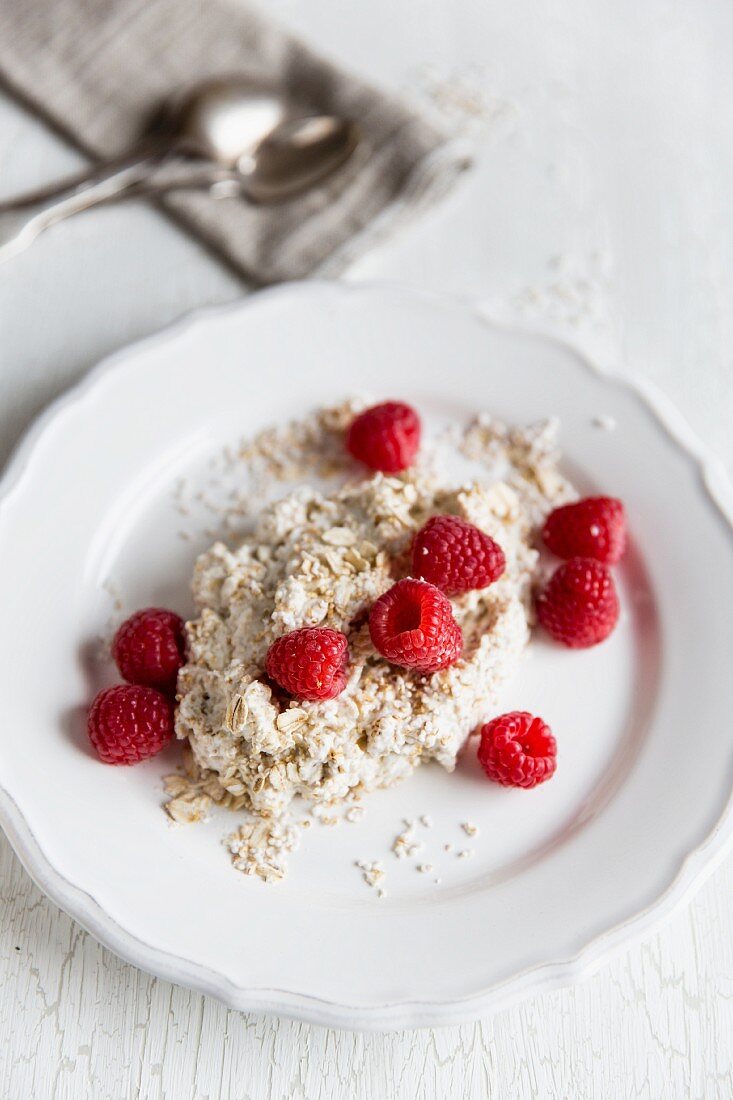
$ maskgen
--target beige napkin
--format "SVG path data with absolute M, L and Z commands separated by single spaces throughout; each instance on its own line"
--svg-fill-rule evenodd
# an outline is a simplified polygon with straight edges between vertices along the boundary
M 277 208 L 255 207 L 239 199 L 214 199 L 205 193 L 187 192 L 169 196 L 164 204 L 252 281 L 261 284 L 303 277 L 316 271 L 336 273 L 378 236 L 443 193 L 469 162 L 468 157 L 431 123 L 394 97 L 327 63 L 251 7 L 228 0 L 4 0 L 0 5 L 0 79 L 93 157 L 119 154 L 135 142 L 155 105 L 199 79 L 238 72 L 274 77 L 313 107 L 314 112 L 340 114 L 359 121 L 365 142 L 345 167 L 324 186 Z

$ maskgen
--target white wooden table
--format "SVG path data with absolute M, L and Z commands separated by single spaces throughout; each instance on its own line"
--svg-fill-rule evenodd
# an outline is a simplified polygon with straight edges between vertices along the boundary
M 609 363 L 621 359 L 665 388 L 696 427 L 733 467 L 733 105 L 733 7 L 728 2 L 561 0 L 552 4 L 490 0 L 270 0 L 268 9 L 342 61 L 423 100 L 430 99 L 476 135 L 479 166 L 441 208 L 362 260 L 348 278 L 388 278 L 482 298 L 504 317 L 554 328 Z M 732 1097 L 733 1087 L 733 856 L 719 867 L 687 910 L 576 989 L 531 1000 L 472 1027 L 379 1036 L 342 1033 L 231 1012 L 211 1000 L 151 978 L 114 958 L 41 896 L 0 838 L 0 1032 L 0 1096 L 12 1098 L 286 1098 L 293 1100 L 474 1097 Z M 235 298 L 247 289 L 155 213 L 139 205 L 90 215 L 53 234 L 0 274 L 0 461 L 33 415 L 103 354 L 166 323 L 192 306 Z M 0 152 L 5 193 L 72 167 L 78 159 L 9 101 L 0 100 Z M 705 729 L 690 731 L 692 752 L 704 745 Z

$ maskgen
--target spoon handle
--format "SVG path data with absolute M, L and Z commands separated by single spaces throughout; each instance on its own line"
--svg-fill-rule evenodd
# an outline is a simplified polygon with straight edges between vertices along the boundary
M 51 226 L 76 214 L 122 196 L 127 189 L 144 181 L 164 158 L 160 151 L 136 155 L 124 161 L 119 160 L 95 170 L 91 176 L 75 182 L 63 191 L 55 191 L 33 201 L 22 200 L 0 205 L 0 263 L 8 260 L 26 249 L 40 234 Z

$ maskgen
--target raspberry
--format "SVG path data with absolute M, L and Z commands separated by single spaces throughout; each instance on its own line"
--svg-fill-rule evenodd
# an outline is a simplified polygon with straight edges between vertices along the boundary
M 112 654 L 122 677 L 130 683 L 154 687 L 172 694 L 175 690 L 178 671 L 185 661 L 184 622 L 178 615 L 168 610 L 157 608 L 149 608 L 137 612 L 125 621 L 118 630 L 113 641 Z
M 372 641 L 376 649 L 393 664 L 430 673 L 446 668 L 457 660 L 463 649 L 462 632 L 454 617 L 451 603 L 440 590 L 427 582 L 408 578 L 399 581 L 375 602 L 370 614 L 369 627 Z
M 93 701 L 88 717 L 88 735 L 102 762 L 117 765 L 130 765 L 146 759 L 158 753 L 170 740 L 173 734 L 173 705 L 170 699 L 161 692 L 152 688 L 138 685 L 118 685 L 100 692 Z
M 544 525 L 543 538 L 546 545 L 556 556 L 567 559 L 575 556 L 593 558 L 608 565 L 617 563 L 624 553 L 626 542 L 626 529 L 624 508 L 620 500 L 603 496 L 586 498 L 580 501 L 560 507 L 551 512 Z
M 371 469 L 391 473 L 399 472 L 411 465 L 419 448 L 421 431 L 420 420 L 415 410 L 408 405 L 397 402 L 388 402 L 370 408 L 355 418 L 348 431 L 346 445 L 351 455 Z
M 413 543 L 412 556 L 413 573 L 436 586 L 448 595 L 487 587 L 501 576 L 505 568 L 505 556 L 500 546 L 487 534 L 461 518 L 449 515 L 439 515 L 431 518 L 418 533 Z
M 549 728 L 543 720 L 526 712 L 511 712 L 497 718 L 481 727 L 478 759 L 487 776 L 492 780 L 506 786 L 531 788 L 550 779 L 555 772 L 557 750 L 556 741 Z
M 600 643 L 613 631 L 619 616 L 619 602 L 613 578 L 607 566 L 591 558 L 573 558 L 558 567 L 544 591 L 537 600 L 537 613 L 540 622 L 553 638 L 572 648 L 586 648 Z
M 334 698 L 344 690 L 347 678 L 346 673 L 348 662 L 348 643 L 344 634 L 329 628 L 312 627 L 299 629 L 282 636 L 270 646 L 266 659 L 266 670 L 271 679 L 291 695 L 301 700 L 318 701 Z

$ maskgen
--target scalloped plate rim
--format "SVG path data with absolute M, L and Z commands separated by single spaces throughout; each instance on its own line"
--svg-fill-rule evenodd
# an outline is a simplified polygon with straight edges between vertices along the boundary
M 184 958 L 154 948 L 129 933 L 84 890 L 59 873 L 48 860 L 9 791 L 0 784 L 0 823 L 23 866 L 40 889 L 59 907 L 120 958 L 146 972 L 216 998 L 235 1010 L 276 1014 L 322 1026 L 373 1031 L 456 1025 L 506 1007 L 519 999 L 568 986 L 592 974 L 620 951 L 657 928 L 695 894 L 733 846 L 733 789 L 707 837 L 685 855 L 667 887 L 644 909 L 596 936 L 574 955 L 526 969 L 467 998 L 430 1001 L 400 1001 L 365 1007 L 279 989 L 239 987 L 223 975 Z M 36 445 L 50 425 L 97 386 L 108 373 L 123 366 L 127 359 L 229 313 L 246 311 L 273 297 L 317 292 L 352 294 L 392 293 L 467 312 L 488 327 L 558 346 L 590 372 L 626 390 L 651 411 L 661 428 L 697 463 L 705 490 L 733 532 L 733 486 L 723 462 L 703 443 L 671 400 L 651 382 L 604 368 L 570 342 L 532 327 L 506 324 L 489 317 L 478 300 L 464 296 L 435 294 L 387 281 L 348 283 L 313 280 L 269 288 L 230 303 L 193 309 L 155 333 L 132 343 L 104 358 L 78 382 L 52 402 L 28 428 L 12 452 L 0 480 L 0 509 L 20 487 Z

